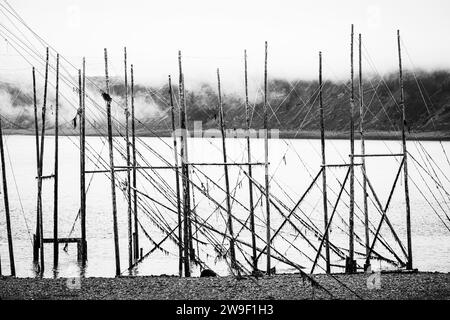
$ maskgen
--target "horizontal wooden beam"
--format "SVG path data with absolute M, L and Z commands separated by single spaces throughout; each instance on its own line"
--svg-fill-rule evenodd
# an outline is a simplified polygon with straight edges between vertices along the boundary
M 352 156 L 356 158 L 361 158 L 378 157 L 402 157 L 405 155 L 403 154 L 366 154 L 364 155 L 356 154 Z M 349 156 L 351 156 L 350 154 Z
M 262 163 L 256 162 L 258 163 L 187 163 L 187 165 L 196 166 L 250 166 L 248 165 L 255 166 L 264 166 L 265 164 L 266 163 Z
M 108 170 L 89 170 L 84 172 L 86 173 L 84 174 L 96 174 L 105 173 L 109 173 L 112 171 Z M 125 172 L 128 170 L 113 170 L 116 172 Z
M 55 177 L 54 173 L 53 175 L 43 176 L 40 177 L 42 180 L 51 179 Z M 39 177 L 35 177 L 35 179 L 39 179 Z
M 57 242 L 61 244 L 72 243 L 77 243 L 82 241 L 82 239 L 80 238 L 59 238 L 58 237 Z M 43 239 L 43 242 L 46 243 L 54 243 L 54 239 L 50 238 L 46 238 L 48 239 Z
M 182 167 L 178 166 L 141 166 L 137 167 L 136 166 L 136 170 L 157 170 L 174 169 L 179 169 Z M 124 169 L 124 171 L 130 170 L 135 168 L 132 166 L 115 166 L 115 169 Z M 116 172 L 119 170 L 115 170 Z
M 321 167 L 332 168 L 346 167 L 350 167 L 352 165 L 350 164 L 328 164 L 324 165 L 321 165 Z M 354 164 L 354 166 L 362 166 L 362 164 Z

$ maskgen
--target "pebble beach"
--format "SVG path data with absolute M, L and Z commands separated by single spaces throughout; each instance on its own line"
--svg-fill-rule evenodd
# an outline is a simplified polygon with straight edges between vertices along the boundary
M 343 274 L 329 275 L 316 275 L 312 276 L 319 286 L 312 286 L 310 281 L 302 278 L 300 274 L 278 275 L 260 278 L 246 277 L 239 279 L 232 277 L 200 278 L 182 278 L 166 276 L 154 277 L 89 278 L 60 279 L 22 278 L 16 278 L 4 277 L 0 279 L 0 298 L 4 300 L 159 300 L 339 300 L 361 299 L 368 300 L 450 300 L 450 273 L 381 273 L 379 280 L 375 285 L 369 280 L 370 274 L 363 274 L 347 275 Z

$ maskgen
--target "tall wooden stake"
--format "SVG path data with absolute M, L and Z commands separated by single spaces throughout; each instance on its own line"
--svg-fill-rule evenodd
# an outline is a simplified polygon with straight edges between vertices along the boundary
M 266 215 L 266 221 L 267 227 L 266 231 L 267 251 L 267 274 L 270 275 L 271 273 L 271 235 L 270 206 L 269 173 L 268 147 L 268 103 L 267 99 L 268 83 L 268 72 L 267 68 L 268 56 L 268 45 L 265 41 L 265 61 L 264 84 L 264 140 L 265 162 L 265 181 Z
M 8 193 L 7 179 L 6 170 L 6 166 L 4 152 L 3 136 L 2 127 L 2 121 L 0 117 L 0 152 L 2 171 L 3 193 L 5 211 L 7 232 L 8 244 L 10 264 L 10 268 L 11 276 L 16 276 L 14 255 L 12 234 L 11 227 L 10 213 Z M 0 270 L 0 276 L 1 274 L 1 268 Z
M 57 270 L 59 259 L 59 253 L 58 230 L 58 193 L 59 171 L 59 54 L 57 54 L 56 61 L 56 86 L 55 109 L 55 128 L 54 135 L 55 139 L 54 168 L 54 198 L 53 235 L 53 254 L 54 262 L 53 260 L 54 270 Z
M 32 70 L 33 88 L 34 119 L 35 125 L 35 132 L 36 154 L 36 161 L 37 177 L 39 177 L 40 158 L 39 141 L 39 131 L 38 118 L 37 103 L 36 84 L 35 69 L 33 66 Z M 40 231 L 39 226 L 40 204 L 39 199 L 37 199 L 36 204 L 36 229 L 34 237 L 33 246 L 33 262 L 36 267 L 38 266 L 39 254 L 39 247 Z M 37 182 L 39 188 L 39 178 Z
M 175 121 L 175 108 L 173 98 L 173 93 L 172 86 L 171 77 L 169 74 L 169 89 L 171 112 L 172 132 L 173 136 L 174 154 L 175 166 L 176 188 L 177 205 L 178 221 L 178 228 L 179 250 L 179 276 L 182 277 L 183 265 L 183 243 L 182 236 L 183 238 L 182 225 L 181 200 L 180 189 L 180 182 L 178 164 L 178 154 L 177 141 Z
M 364 217 L 365 236 L 366 256 L 366 261 L 370 261 L 369 253 L 370 251 L 370 245 L 369 222 L 368 210 L 367 191 L 366 166 L 365 155 L 365 148 L 364 125 L 364 118 L 365 114 L 364 103 L 364 90 L 362 76 L 362 37 L 359 33 L 359 85 L 360 107 L 360 125 L 361 147 L 362 160 L 363 180 L 363 195 Z M 364 265 L 364 270 L 368 270 L 370 263 Z
M 45 128 L 47 95 L 48 79 L 49 53 L 49 50 L 47 47 L 46 54 L 46 68 L 45 72 L 44 95 L 42 111 L 42 126 L 41 137 L 40 156 L 39 163 L 38 186 L 38 193 L 39 213 L 39 217 L 38 221 L 39 225 L 39 232 L 40 262 L 40 274 L 43 275 L 45 268 L 44 252 L 43 229 L 42 189 L 42 182 L 44 155 Z
M 124 69 L 125 91 L 125 125 L 126 145 L 127 167 L 127 186 L 128 214 L 128 248 L 129 268 L 131 268 L 133 264 L 133 253 L 132 228 L 132 210 L 131 187 L 131 173 L 130 168 L 131 164 L 130 155 L 130 150 L 129 127 L 129 120 L 128 99 L 128 81 L 127 58 L 127 51 L 125 46 L 124 48 Z
M 322 174 L 323 201 L 324 219 L 324 224 L 325 232 L 324 236 L 325 248 L 326 268 L 326 272 L 329 273 L 331 272 L 330 259 L 329 237 L 328 224 L 328 205 L 327 190 L 326 159 L 325 136 L 324 114 L 323 99 L 323 92 L 322 69 L 322 52 L 319 52 L 319 103 L 320 119 L 321 141 L 322 163 L 323 167 Z
M 191 229 L 191 232 L 193 232 L 193 237 L 192 235 L 191 240 L 196 239 L 196 250 L 198 259 L 200 259 L 200 255 L 199 244 L 198 236 L 199 226 L 198 222 L 199 222 L 197 213 L 195 195 L 195 189 L 193 184 L 191 184 L 192 200 L 192 206 L 193 210 L 192 211 L 193 219 L 191 219 L 191 221 L 193 220 L 195 224 L 195 231 L 194 233 Z M 191 167 L 190 168 L 192 171 L 192 175 L 194 175 L 194 169 L 195 168 Z M 201 270 L 203 270 L 203 266 L 200 266 Z M 194 248 L 193 245 L 192 243 L 192 248 Z
M 248 88 L 248 77 L 247 56 L 247 52 L 245 49 L 244 53 L 245 67 L 245 94 L 246 112 L 247 134 L 247 157 L 249 165 L 248 167 L 249 185 L 249 196 L 250 222 L 250 226 L 252 237 L 252 255 L 253 271 L 256 272 L 258 263 L 257 262 L 257 255 L 256 242 L 255 227 L 254 206 L 252 174 L 251 155 L 250 131 L 251 127 L 250 118 L 250 110 Z
M 408 168 L 407 161 L 408 155 L 406 141 L 406 113 L 404 93 L 403 71 L 402 62 L 401 41 L 400 32 L 398 29 L 397 34 L 398 44 L 399 66 L 400 96 L 400 104 L 402 111 L 402 140 L 404 159 L 404 178 L 405 190 L 406 212 L 407 241 L 408 259 L 406 267 L 409 271 L 413 269 L 412 245 L 411 230 L 411 218 L 410 207 L 408 175 Z
M 346 267 L 346 273 L 352 273 L 356 272 L 356 264 L 354 258 L 354 183 L 355 179 L 354 174 L 354 56 L 353 52 L 354 42 L 354 26 L 352 23 L 351 30 L 351 88 L 350 111 L 350 201 L 349 224 L 349 256 L 347 260 Z
M 139 258 L 139 248 L 138 215 L 138 207 L 137 184 L 137 168 L 136 145 L 135 122 L 135 109 L 134 78 L 134 67 L 135 66 L 131 65 L 131 101 L 131 120 L 132 142 L 132 154 L 133 168 L 132 172 L 133 176 L 133 203 L 134 225 L 134 258 L 136 262 Z
M 189 230 L 190 208 L 190 201 L 189 172 L 187 163 L 187 143 L 186 112 L 186 107 L 184 85 L 184 76 L 182 68 L 182 62 L 181 51 L 179 51 L 179 84 L 180 106 L 180 128 L 182 132 L 180 139 L 180 149 L 182 172 L 183 196 L 184 233 L 184 265 L 185 277 L 190 277 L 191 274 L 190 269 L 190 264 L 189 260 L 190 256 L 190 234 Z
M 84 266 L 87 259 L 87 251 L 86 228 L 86 199 L 85 158 L 85 91 L 85 60 L 83 57 L 83 70 L 79 72 L 79 86 L 80 122 L 79 120 L 80 126 L 80 220 L 81 224 L 82 252 L 81 258 L 82 260 L 82 265 Z
M 115 250 L 115 254 L 116 276 L 120 276 L 120 261 L 119 240 L 118 235 L 117 214 L 116 195 L 115 182 L 114 159 L 113 153 L 114 151 L 112 130 L 111 109 L 111 101 L 109 84 L 108 65 L 107 48 L 104 49 L 105 69 L 106 92 L 105 98 L 107 106 L 107 124 L 108 130 L 109 152 L 110 164 L 111 186 L 113 222 L 114 242 Z
M 195 262 L 196 257 L 194 248 L 193 243 L 192 218 L 192 214 L 194 213 L 191 209 L 191 192 L 190 173 L 191 169 L 189 165 L 188 154 L 188 141 L 187 139 L 188 135 L 188 131 L 186 101 L 186 94 L 184 73 L 182 78 L 183 82 L 183 86 L 184 106 L 185 113 L 186 133 L 186 139 L 184 140 L 185 146 L 184 150 L 185 154 L 184 157 L 186 161 L 186 168 L 187 186 L 188 190 L 187 191 L 187 195 L 186 199 L 188 204 L 187 208 L 188 208 L 188 228 L 189 236 L 188 234 L 189 242 L 189 246 L 190 260 Z
M 235 242 L 234 237 L 232 218 L 230 194 L 229 177 L 227 162 L 226 143 L 226 135 L 224 119 L 224 114 L 222 100 L 221 89 L 220 72 L 217 68 L 218 91 L 219 113 L 219 117 L 220 125 L 222 140 L 222 147 L 224 163 L 225 184 L 226 190 L 226 204 L 228 220 L 228 229 L 230 236 L 230 245 L 231 267 L 236 268 Z

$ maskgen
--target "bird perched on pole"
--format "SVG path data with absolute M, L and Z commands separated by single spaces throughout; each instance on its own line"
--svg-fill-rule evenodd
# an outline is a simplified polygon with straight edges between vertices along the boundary
M 105 92 L 103 90 L 101 93 L 104 100 L 108 103 L 110 103 L 112 100 L 111 96 Z

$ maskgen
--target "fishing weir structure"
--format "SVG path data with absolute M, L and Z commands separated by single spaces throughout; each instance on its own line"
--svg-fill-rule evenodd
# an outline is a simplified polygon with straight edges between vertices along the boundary
M 92 179 L 103 174 L 110 182 L 111 215 L 116 277 L 130 274 L 156 251 L 164 251 L 169 244 L 177 247 L 179 277 L 193 277 L 193 266 L 202 270 L 215 268 L 207 262 L 207 257 L 214 256 L 228 266 L 229 273 L 236 276 L 274 274 L 274 262 L 290 267 L 317 286 L 311 275 L 318 272 L 330 274 L 344 271 L 349 274 L 370 270 L 372 261 L 381 260 L 397 269 L 410 271 L 414 270 L 412 244 L 409 164 L 410 159 L 407 147 L 407 108 L 403 91 L 402 45 L 399 31 L 397 35 L 401 96 L 397 102 L 402 112 L 401 139 L 402 153 L 370 154 L 365 152 L 364 118 L 366 105 L 364 99 L 362 36 L 358 36 L 358 78 L 355 82 L 355 36 L 352 24 L 350 42 L 350 82 L 349 87 L 350 153 L 346 162 L 332 163 L 327 162 L 324 111 L 323 53 L 319 52 L 318 83 L 315 99 L 320 123 L 321 161 L 308 186 L 299 197 L 287 204 L 272 188 L 277 183 L 271 173 L 269 141 L 269 119 L 272 111 L 268 89 L 268 71 L 269 49 L 266 41 L 264 50 L 263 119 L 264 161 L 256 161 L 252 154 L 254 147 L 250 134 L 252 106 L 249 101 L 247 51 L 243 56 L 246 123 L 245 157 L 241 163 L 230 158 L 227 153 L 227 135 L 220 70 L 217 69 L 217 109 L 222 161 L 217 163 L 190 161 L 189 137 L 188 113 L 182 52 L 178 54 L 178 84 L 174 87 L 172 75 L 168 77 L 168 105 L 172 136 L 171 142 L 160 140 L 173 153 L 173 159 L 168 159 L 136 132 L 137 124 L 152 133 L 152 128 L 136 117 L 135 67 L 129 64 L 126 47 L 123 53 L 123 78 L 125 91 L 123 101 L 115 99 L 111 87 L 108 50 L 104 49 L 104 86 L 100 86 L 86 76 L 86 59 L 78 69 L 41 38 L 35 34 L 46 48 L 45 58 L 19 36 L 3 27 L 0 34 L 32 67 L 32 76 L 36 149 L 37 197 L 32 259 L 38 276 L 48 267 L 45 258 L 47 245 L 53 246 L 53 269 L 58 269 L 60 249 L 76 243 L 80 265 L 85 266 L 90 256 L 86 222 L 90 217 L 86 204 L 89 200 L 87 196 Z M 72 138 L 79 151 L 79 208 L 72 229 L 79 224 L 80 235 L 62 237 L 58 227 L 60 222 L 59 201 L 59 132 L 61 99 L 72 106 L 77 115 L 72 121 L 78 131 L 78 141 Z M 399 165 L 385 203 L 377 193 L 367 169 L 367 158 L 395 157 Z M 48 89 L 51 73 L 55 73 L 54 131 L 54 171 L 50 176 L 44 173 L 44 157 L 48 117 Z M 10 275 L 15 276 L 14 251 L 10 214 L 2 129 L 0 120 L 0 153 L 2 165 L 3 196 L 7 227 Z M 406 239 L 402 239 L 389 218 L 390 201 L 401 182 L 403 186 Z M 42 199 L 43 183 L 48 180 L 53 182 L 53 229 L 51 238 L 44 237 L 44 212 Z M 301 208 L 314 188 L 320 189 L 323 217 L 319 227 Z M 106 122 L 106 131 L 96 128 L 96 134 L 108 148 L 108 157 L 104 158 L 86 139 L 86 124 L 95 129 L 94 122 Z M 331 231 L 338 218 L 344 226 L 339 229 L 347 235 L 347 246 L 335 242 Z M 127 266 L 122 266 L 119 229 L 127 227 Z M 127 201 L 126 226 L 119 224 L 117 199 L 121 193 Z M 344 171 L 344 178 L 338 179 L 339 189 L 332 191 L 329 183 L 331 170 Z M 38 102 L 36 72 L 43 63 L 43 100 Z M 309 264 L 300 263 L 286 254 L 286 247 L 277 246 L 278 240 L 288 244 L 288 248 L 304 258 Z M 236 187 L 244 182 L 249 186 L 246 202 L 236 196 Z M 338 208 L 346 193 L 349 197 L 347 222 Z M 60 90 L 62 85 L 71 88 L 79 104 L 74 103 Z M 223 184 L 207 174 L 208 169 L 223 172 Z M 216 208 L 210 212 L 201 212 L 200 197 Z M 157 240 L 143 222 L 148 221 L 163 236 Z M 234 187 L 230 179 L 230 170 L 238 170 L 239 178 Z M 145 156 L 146 151 L 159 159 L 159 164 L 152 163 Z M 113 107 L 124 113 L 125 122 L 112 112 Z M 355 220 L 363 224 L 363 234 L 355 231 Z M 358 198 L 355 188 L 356 183 L 361 183 L 362 197 Z M 151 186 L 155 193 L 149 193 L 142 186 L 142 181 Z M 215 225 L 209 218 L 216 214 L 222 223 Z M 380 232 L 385 225 L 390 233 L 389 239 Z M 376 214 L 370 215 L 369 202 L 373 203 Z M 213 186 L 221 196 L 211 193 L 208 186 Z M 25 23 L 15 13 L 16 23 Z M 172 181 L 167 180 L 167 172 L 171 173 Z M 336 265 L 336 258 L 345 262 Z M 360 140 L 354 136 L 358 129 Z M 256 212 L 260 206 L 263 216 Z M 88 84 L 97 90 L 88 90 Z M 263 173 L 263 180 L 256 172 Z M 358 141 L 360 152 L 355 148 Z

